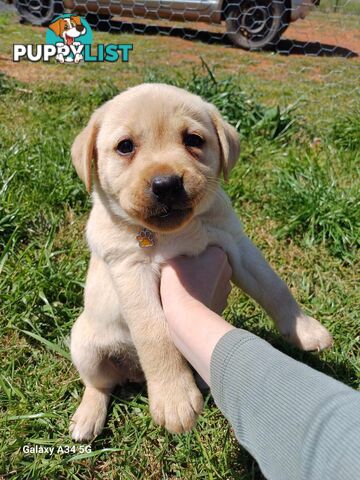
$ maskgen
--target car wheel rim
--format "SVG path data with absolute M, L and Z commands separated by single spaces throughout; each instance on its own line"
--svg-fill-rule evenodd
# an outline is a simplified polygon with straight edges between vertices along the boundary
M 267 12 L 265 7 L 259 6 L 254 6 L 249 8 L 244 12 L 242 14 L 240 18 L 240 29 L 247 32 L 247 36 L 257 36 L 262 32 L 267 29 L 267 24 L 269 20 Z
M 237 25 L 237 31 L 245 38 L 255 44 L 261 42 L 268 37 L 272 36 L 274 29 L 275 15 L 272 3 L 259 0 L 247 0 L 243 1 L 240 1 L 240 4 L 233 8 L 231 16 Z

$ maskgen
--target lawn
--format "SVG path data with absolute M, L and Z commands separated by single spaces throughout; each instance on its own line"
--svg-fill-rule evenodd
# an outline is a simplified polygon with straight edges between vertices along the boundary
M 226 319 L 259 335 L 287 354 L 353 387 L 359 389 L 360 371 L 359 350 L 360 329 L 358 285 L 360 229 L 359 162 L 360 158 L 360 106 L 359 85 L 355 83 L 359 64 L 357 59 L 244 52 L 222 45 L 188 41 L 182 38 L 123 34 L 120 42 L 135 44 L 129 64 L 69 66 L 21 63 L 14 66 L 10 60 L 12 42 L 42 43 L 45 29 L 20 25 L 11 13 L 0 15 L 1 54 L 0 63 L 0 222 L 1 355 L 3 368 L 0 377 L 1 425 L 0 478 L 23 479 L 205 479 L 242 480 L 262 478 L 255 461 L 237 443 L 230 427 L 208 395 L 205 410 L 194 430 L 186 435 L 172 435 L 151 423 L 145 387 L 131 386 L 115 390 L 105 431 L 86 448 L 75 447 L 68 433 L 68 423 L 84 390 L 69 357 L 68 338 L 72 324 L 81 310 L 84 281 L 89 255 L 82 235 L 91 201 L 71 165 L 69 150 L 76 133 L 85 125 L 93 109 L 125 87 L 145 81 L 165 81 L 190 89 L 216 104 L 231 123 L 238 128 L 242 141 L 242 155 L 226 187 L 249 235 L 292 289 L 305 310 L 321 321 L 335 336 L 332 350 L 318 354 L 303 353 L 285 344 L 261 309 L 237 289 L 232 291 Z M 355 16 L 322 15 L 314 16 L 320 31 L 328 29 L 328 22 L 338 22 L 333 41 L 341 47 L 341 27 L 348 32 L 356 30 Z M 24 446 L 54 447 L 54 453 L 33 454 L 22 451 Z M 115 37 L 107 33 L 95 33 L 95 42 L 111 43 Z M 297 31 L 289 30 L 290 39 Z

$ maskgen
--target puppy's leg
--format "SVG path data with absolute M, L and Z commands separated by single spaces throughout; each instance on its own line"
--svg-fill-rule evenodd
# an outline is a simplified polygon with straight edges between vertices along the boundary
M 103 427 L 106 417 L 107 407 L 112 389 L 117 385 L 121 385 L 127 381 L 143 381 L 143 376 L 129 330 L 124 322 L 121 312 L 121 306 L 107 266 L 100 258 L 92 254 L 86 281 L 85 296 L 85 309 L 73 326 L 71 334 L 71 351 L 72 359 L 86 387 L 82 401 L 71 421 L 71 429 L 73 438 L 77 440 L 88 440 L 99 434 Z
M 86 386 L 81 403 L 77 409 L 70 422 L 70 430 L 73 440 L 80 442 L 90 441 L 91 440 L 102 432 L 105 422 L 107 413 L 107 409 L 112 389 L 101 389 L 90 386 Z
M 106 420 L 107 408 L 112 390 L 116 384 L 121 383 L 122 379 L 121 373 L 109 359 L 97 349 L 91 339 L 92 333 L 84 312 L 79 318 L 72 329 L 71 340 L 71 352 L 73 361 L 85 385 L 85 391 L 81 402 L 70 422 L 70 430 L 72 434 L 72 438 L 77 441 L 85 441 L 90 440 L 101 433 Z
M 159 295 L 159 276 L 150 265 L 143 264 L 133 265 L 124 263 L 117 265 L 113 263 L 110 267 L 110 271 L 119 296 L 123 314 L 129 327 L 147 382 L 150 410 L 155 423 L 164 426 L 172 433 L 180 433 L 191 429 L 195 422 L 197 415 L 201 412 L 203 404 L 202 396 L 195 383 L 193 375 L 186 361 L 175 347 L 169 335 L 166 321 L 161 306 Z
M 304 350 L 320 350 L 332 346 L 332 335 L 318 321 L 304 313 L 295 300 L 287 286 L 273 271 L 260 252 L 244 234 L 237 243 L 237 259 L 232 262 L 234 281 L 241 289 L 257 301 L 274 320 L 281 334 L 290 342 Z

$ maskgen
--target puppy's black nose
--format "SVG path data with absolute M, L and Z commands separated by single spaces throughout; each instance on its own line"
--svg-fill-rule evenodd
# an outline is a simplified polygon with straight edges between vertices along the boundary
M 165 203 L 173 201 L 183 192 L 183 183 L 182 178 L 176 175 L 168 175 L 164 176 L 158 176 L 153 178 L 151 184 L 151 188 L 153 193 L 157 198 L 160 201 Z

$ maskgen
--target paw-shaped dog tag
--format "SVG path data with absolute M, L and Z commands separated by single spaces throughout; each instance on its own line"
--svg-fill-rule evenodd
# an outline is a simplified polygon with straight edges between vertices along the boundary
M 139 231 L 136 237 L 137 240 L 139 244 L 140 248 L 149 248 L 154 246 L 155 244 L 155 238 L 154 233 L 146 228 L 143 228 L 143 229 Z

